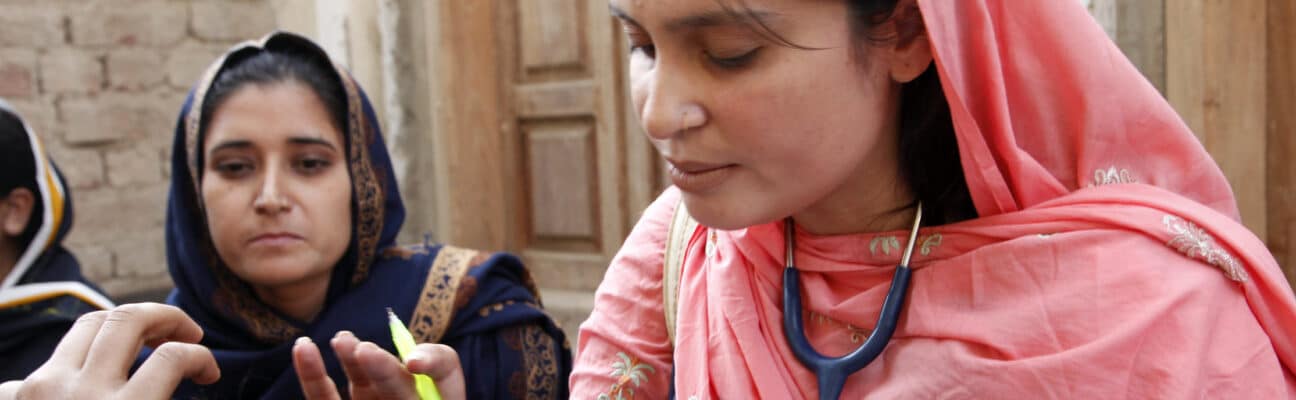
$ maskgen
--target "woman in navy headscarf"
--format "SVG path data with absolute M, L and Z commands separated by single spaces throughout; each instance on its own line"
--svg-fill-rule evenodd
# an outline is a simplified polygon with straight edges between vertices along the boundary
M 26 377 L 50 356 L 59 340 L 81 314 L 114 306 L 97 287 L 83 277 L 76 258 L 61 245 L 72 224 L 72 203 L 64 181 L 31 129 L 7 102 L 0 100 L 0 361 L 0 382 Z
M 333 346 L 319 346 L 327 374 L 344 394 L 353 353 L 336 351 L 339 339 L 351 345 L 364 340 L 394 353 L 387 322 L 387 307 L 408 324 L 418 342 L 449 344 L 460 356 L 469 398 L 566 398 L 571 351 L 561 331 L 541 307 L 538 292 L 527 271 L 516 257 L 437 245 L 394 246 L 405 211 L 373 110 L 357 83 L 310 40 L 289 33 L 274 33 L 259 41 L 238 46 L 217 61 L 197 85 L 181 111 L 174 140 L 170 196 L 167 217 L 167 257 L 176 288 L 168 300 L 191 316 L 205 330 L 201 344 L 211 349 L 220 368 L 221 380 L 209 386 L 182 384 L 175 396 L 211 398 L 295 398 L 303 396 L 293 361 L 293 342 L 325 343 L 334 337 Z

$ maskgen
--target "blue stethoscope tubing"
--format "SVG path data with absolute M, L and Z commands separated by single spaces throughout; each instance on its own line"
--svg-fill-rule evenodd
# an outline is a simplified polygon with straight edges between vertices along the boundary
M 785 268 L 783 274 L 784 285 L 783 302 L 784 331 L 793 353 L 802 364 L 816 374 L 820 400 L 835 400 L 839 398 L 847 377 L 871 363 L 886 347 L 896 329 L 907 295 L 911 274 L 909 264 L 922 216 L 922 207 L 919 203 L 906 248 L 900 263 L 896 269 L 876 325 L 864 344 L 849 354 L 835 358 L 827 357 L 816 351 L 805 334 L 803 321 L 799 275 L 794 259 L 795 239 L 794 224 L 790 218 L 785 221 Z

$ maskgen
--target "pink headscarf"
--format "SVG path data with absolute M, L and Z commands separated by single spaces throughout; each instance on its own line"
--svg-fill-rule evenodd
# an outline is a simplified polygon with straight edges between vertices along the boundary
M 1081 5 L 1074 1 L 918 0 L 956 129 L 966 179 L 980 218 L 919 231 L 909 301 L 892 342 L 877 360 L 849 378 L 842 398 L 1022 398 L 1042 398 L 1296 398 L 1296 298 L 1264 244 L 1239 223 L 1234 199 L 1222 173 L 1168 104 L 1119 51 Z M 816 378 L 793 357 L 782 331 L 783 224 L 771 223 L 734 231 L 699 229 L 690 240 L 682 273 L 674 350 L 657 329 L 633 331 L 603 326 L 634 317 L 615 312 L 661 313 L 660 292 L 651 299 L 652 278 L 660 279 L 662 233 L 635 230 L 599 292 L 595 312 L 583 327 L 572 393 L 580 395 L 609 353 L 622 352 L 625 363 L 673 372 L 677 398 L 817 398 Z M 797 263 L 800 267 L 809 338 L 821 353 L 837 356 L 853 350 L 873 326 L 908 232 L 830 236 L 797 233 Z M 679 193 L 671 189 L 646 212 L 645 220 L 658 226 L 669 219 Z M 665 377 L 654 375 L 637 392 L 655 398 Z M 617 279 L 639 267 L 642 279 Z

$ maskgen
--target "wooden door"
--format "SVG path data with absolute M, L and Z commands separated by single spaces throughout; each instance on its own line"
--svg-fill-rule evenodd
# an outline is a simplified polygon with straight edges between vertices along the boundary
M 512 252 L 522 256 L 543 292 L 546 308 L 559 319 L 574 341 L 577 325 L 588 316 L 595 291 L 611 260 L 642 211 L 661 190 L 660 161 L 648 145 L 629 106 L 624 75 L 627 50 L 621 34 L 604 1 L 578 0 L 496 0 L 437 2 L 426 10 L 430 28 L 428 61 L 431 84 L 436 176 L 439 239 L 454 244 Z

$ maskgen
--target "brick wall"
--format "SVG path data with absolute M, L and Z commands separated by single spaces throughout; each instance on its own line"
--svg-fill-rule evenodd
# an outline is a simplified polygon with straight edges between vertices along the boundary
M 186 93 L 203 69 L 228 47 L 245 39 L 255 38 L 275 28 L 274 9 L 267 0 L 0 0 L 0 96 L 10 100 L 32 125 L 68 178 L 77 217 L 67 244 L 81 262 L 85 274 L 115 296 L 129 296 L 170 287 L 164 255 L 163 229 L 172 127 Z

